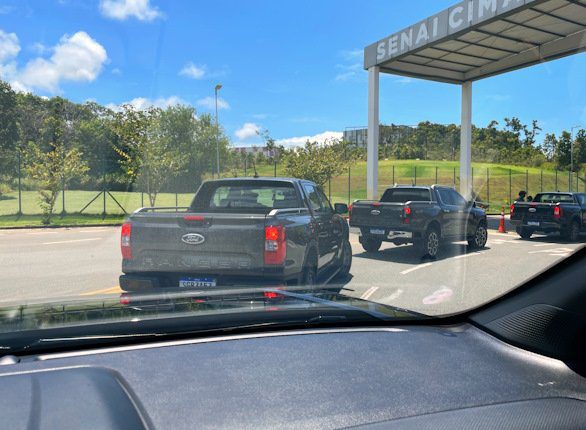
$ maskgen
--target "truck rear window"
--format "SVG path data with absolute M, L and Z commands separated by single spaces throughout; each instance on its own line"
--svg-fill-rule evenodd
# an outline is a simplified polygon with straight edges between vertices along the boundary
M 391 189 L 387 189 L 384 193 L 381 199 L 381 202 L 392 203 L 404 203 L 410 201 L 423 201 L 427 202 L 431 201 L 430 191 L 426 189 L 410 188 L 395 188 Z
M 550 193 L 545 193 L 541 194 L 537 194 L 533 200 L 533 202 L 544 203 L 560 203 L 558 202 L 567 203 L 574 203 L 573 195 L 569 194 Z
M 274 209 L 286 209 L 299 207 L 296 191 L 291 183 L 272 181 L 242 181 L 226 182 L 210 182 L 204 184 L 192 202 L 191 209 L 196 212 L 249 212 L 256 213 L 268 212 Z

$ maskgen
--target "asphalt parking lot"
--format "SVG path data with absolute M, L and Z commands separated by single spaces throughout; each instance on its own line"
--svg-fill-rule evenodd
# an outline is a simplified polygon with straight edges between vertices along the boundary
M 521 240 L 515 233 L 501 234 L 491 230 L 486 249 L 469 253 L 465 243 L 446 244 L 437 259 L 432 261 L 421 260 L 410 245 L 400 246 L 384 244 L 379 253 L 369 254 L 364 252 L 355 233 L 350 234 L 354 258 L 350 279 L 341 286 L 342 294 L 401 307 L 428 314 L 446 314 L 479 305 L 512 289 L 524 281 L 554 264 L 584 245 L 584 235 L 581 243 L 560 242 L 559 237 L 536 236 L 529 241 Z M 105 296 L 119 294 L 118 279 L 120 271 L 119 227 L 89 227 L 85 228 L 20 230 L 0 230 L 0 303 L 18 303 L 42 300 L 58 300 L 63 297 L 76 298 Z

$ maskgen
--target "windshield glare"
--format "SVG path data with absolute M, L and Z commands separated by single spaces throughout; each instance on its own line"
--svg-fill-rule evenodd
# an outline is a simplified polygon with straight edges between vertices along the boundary
M 152 334 L 172 320 L 174 329 L 195 331 L 239 327 L 384 324 L 457 315 L 494 301 L 584 249 L 586 233 L 586 54 L 571 45 L 578 25 L 586 26 L 586 16 L 573 4 L 514 2 L 487 15 L 471 8 L 469 21 L 460 19 L 453 1 L 399 0 L 391 2 L 313 2 L 310 8 L 296 2 L 188 2 L 101 0 L 86 2 L 32 0 L 0 6 L 0 213 L 0 333 L 13 339 L 56 328 L 80 336 L 103 323 L 122 324 L 127 331 L 147 321 Z M 540 64 L 533 65 L 531 49 L 540 49 Z M 541 48 L 548 43 L 560 44 L 560 51 Z M 576 22 L 565 30 L 569 16 Z

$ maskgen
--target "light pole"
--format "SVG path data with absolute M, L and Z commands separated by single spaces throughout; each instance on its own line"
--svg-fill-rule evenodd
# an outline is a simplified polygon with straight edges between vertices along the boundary
M 579 128 L 581 128 L 581 125 L 577 125 L 572 127 L 571 128 L 571 158 L 570 175 L 570 179 L 569 190 L 572 191 L 572 178 L 574 166 L 574 129 Z
M 222 84 L 217 84 L 215 87 L 215 110 L 216 132 L 216 149 L 217 167 L 216 165 L 217 171 L 217 177 L 220 178 L 220 162 L 219 139 L 219 133 L 218 110 L 218 91 L 222 88 Z

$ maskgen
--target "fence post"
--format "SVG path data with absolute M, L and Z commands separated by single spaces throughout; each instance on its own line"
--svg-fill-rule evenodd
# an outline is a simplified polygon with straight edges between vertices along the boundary
M 490 180 L 489 169 L 488 166 L 486 170 L 487 184 L 487 204 L 490 205 Z
M 417 167 L 415 164 L 414 169 L 414 185 L 417 185 Z
M 510 168 L 509 171 L 509 203 L 510 205 L 513 199 L 513 172 Z
M 141 191 L 141 207 L 144 207 L 144 193 L 145 192 Z
M 19 149 L 18 154 L 18 207 L 19 205 L 18 214 L 16 215 L 21 216 L 22 214 L 22 199 L 21 178 L 21 153 Z
M 65 178 L 63 175 L 62 182 L 62 204 L 61 219 L 65 214 Z
M 348 169 L 348 204 L 350 204 L 351 196 L 351 166 L 349 166 Z
M 277 175 L 277 162 L 275 158 L 274 160 L 274 177 L 278 176 Z
M 395 180 L 395 167 L 393 164 L 392 169 L 392 184 L 394 185 L 396 183 Z
M 568 172 L 568 191 L 570 192 L 572 188 L 572 173 L 570 169 Z
M 438 182 L 438 168 L 436 165 L 435 170 L 435 184 L 439 183 Z
M 175 205 L 177 209 L 178 206 L 178 194 L 179 193 L 175 192 Z

